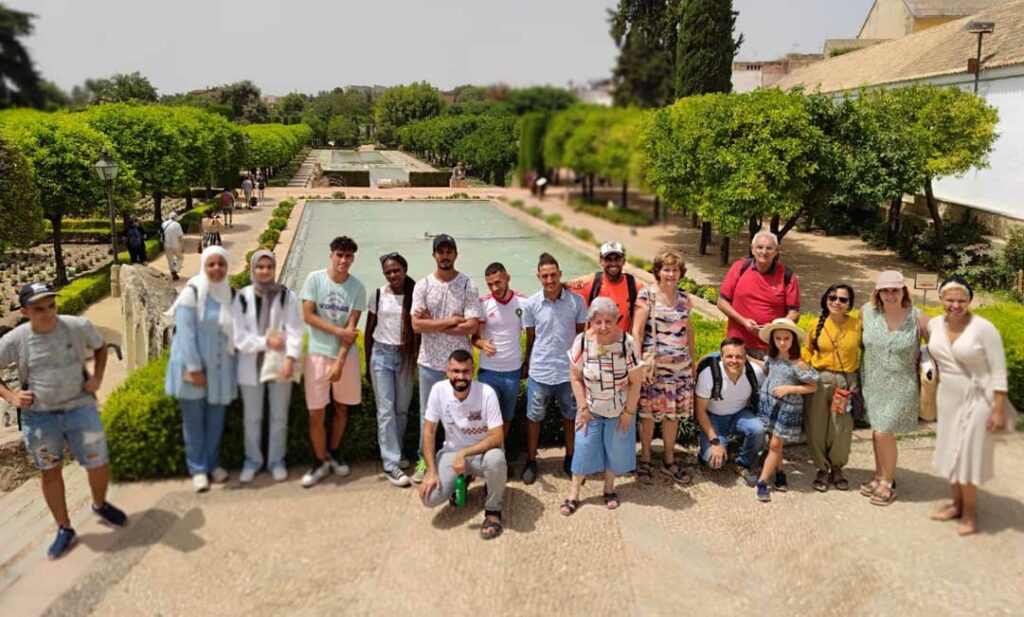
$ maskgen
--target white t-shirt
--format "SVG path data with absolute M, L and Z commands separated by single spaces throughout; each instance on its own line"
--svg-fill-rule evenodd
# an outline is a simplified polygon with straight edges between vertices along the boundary
M 493 357 L 481 352 L 479 356 L 479 365 L 481 369 L 506 372 L 520 369 L 522 364 L 522 349 L 520 344 L 522 328 L 522 315 L 527 297 L 513 290 L 508 301 L 503 303 L 490 294 L 480 299 L 481 310 L 482 314 L 480 320 L 483 324 L 482 339 L 492 339 L 497 352 Z
M 395 294 L 390 290 L 390 286 L 386 285 L 374 292 L 368 303 L 368 312 L 376 314 L 377 323 L 373 333 L 373 341 L 388 345 L 400 346 L 401 342 L 404 294 Z M 379 293 L 379 306 L 376 305 Z
M 469 393 L 464 401 L 459 401 L 450 382 L 446 379 L 435 384 L 432 389 L 427 404 L 425 419 L 432 422 L 439 422 L 443 425 L 446 439 L 443 447 L 447 450 L 458 450 L 475 445 L 486 437 L 490 429 L 502 427 L 503 421 L 497 396 L 490 386 L 472 380 Z
M 721 416 L 732 415 L 746 408 L 752 394 L 751 387 L 744 370 L 735 383 L 730 380 L 721 361 L 719 361 L 719 366 L 722 373 L 722 400 L 711 400 L 713 385 L 713 378 L 711 368 L 705 368 L 698 376 L 695 391 L 696 396 L 708 400 L 708 413 Z M 765 381 L 765 374 L 759 366 L 752 364 L 759 387 Z
M 439 281 L 432 272 L 415 284 L 411 309 L 413 313 L 422 308 L 426 307 L 431 319 L 441 319 L 453 316 L 477 319 L 480 317 L 479 294 L 475 284 L 465 273 L 458 273 L 456 277 L 448 282 Z M 418 364 L 434 370 L 444 371 L 451 353 L 457 349 L 472 351 L 471 337 L 467 335 L 454 335 L 438 332 L 422 333 Z
M 184 234 L 181 226 L 176 220 L 168 220 L 162 224 L 164 235 L 164 247 L 174 249 L 181 247 L 181 240 Z

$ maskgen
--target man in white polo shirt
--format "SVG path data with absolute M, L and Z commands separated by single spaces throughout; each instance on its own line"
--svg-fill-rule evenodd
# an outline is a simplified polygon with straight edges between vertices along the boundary
M 473 380 L 473 358 L 469 351 L 458 349 L 450 354 L 446 370 L 447 381 L 438 381 L 433 387 L 427 402 L 423 425 L 422 448 L 427 470 L 420 488 L 420 496 L 427 507 L 435 507 L 446 502 L 453 503 L 457 477 L 473 474 L 483 475 L 486 485 L 485 516 L 480 531 L 482 539 L 492 539 L 502 533 L 502 499 L 507 476 L 506 458 L 502 447 L 504 436 L 501 414 L 496 395 L 491 387 Z M 438 423 L 443 424 L 446 438 L 442 449 L 435 458 L 435 436 Z
M 701 462 L 713 469 L 720 469 L 726 463 L 728 437 L 733 434 L 742 435 L 743 441 L 739 454 L 735 457 L 735 469 L 748 486 L 755 486 L 759 476 L 752 470 L 764 446 L 765 426 L 755 415 L 758 392 L 766 377 L 761 367 L 748 361 L 745 345 L 742 339 L 733 337 L 722 341 L 719 356 L 708 356 L 700 362 L 695 390 L 696 397 L 695 404 L 696 418 L 701 428 L 699 457 Z
M 509 288 L 510 277 L 502 263 L 494 262 L 485 269 L 485 280 L 491 293 L 481 299 L 480 329 L 473 339 L 474 345 L 481 350 L 479 361 L 478 381 L 491 386 L 497 395 L 503 419 L 506 437 L 513 417 L 519 393 L 522 374 L 522 354 L 521 341 L 523 306 L 527 297 Z

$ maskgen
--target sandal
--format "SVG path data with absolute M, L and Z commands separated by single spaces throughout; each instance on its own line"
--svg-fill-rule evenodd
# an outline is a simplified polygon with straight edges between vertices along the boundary
M 609 510 L 613 510 L 618 508 L 620 504 L 617 494 L 614 492 L 605 492 L 603 496 L 605 505 Z
M 861 495 L 868 497 L 872 496 L 878 487 L 880 482 L 880 478 L 876 476 L 872 478 L 869 482 L 861 484 L 859 489 Z
M 501 522 L 492 520 L 485 515 L 485 517 L 480 529 L 480 535 L 483 540 L 490 540 L 496 538 L 503 532 L 503 527 Z
M 649 461 L 640 461 L 635 474 L 636 479 L 645 483 L 650 483 L 653 478 L 653 464 Z
M 564 516 L 570 516 L 575 513 L 579 506 L 581 501 L 577 500 L 566 499 L 560 506 L 560 513 Z
M 896 498 L 897 494 L 893 486 L 886 486 L 880 483 L 879 483 L 874 492 L 871 496 L 870 501 L 871 505 L 886 506 L 891 504 Z
M 819 470 L 812 484 L 813 489 L 820 492 L 826 492 L 828 489 L 828 478 L 829 480 L 828 472 Z
M 831 475 L 831 480 L 832 484 L 837 490 L 846 491 L 849 489 L 849 481 L 844 477 L 841 469 L 833 469 Z
M 691 484 L 692 479 L 691 475 L 683 470 L 677 462 L 666 463 L 663 461 L 662 471 L 672 477 L 675 481 L 685 485 Z

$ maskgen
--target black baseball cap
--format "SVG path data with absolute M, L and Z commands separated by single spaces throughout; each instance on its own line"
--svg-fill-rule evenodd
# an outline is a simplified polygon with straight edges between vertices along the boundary
M 436 252 L 439 248 L 445 244 L 449 244 L 452 248 L 457 250 L 456 242 L 454 238 L 447 234 L 442 233 L 434 237 L 433 244 L 433 251 Z
M 57 294 L 47 282 L 35 282 L 24 286 L 19 293 L 19 299 L 21 307 L 26 307 L 37 301 L 48 297 L 57 296 Z

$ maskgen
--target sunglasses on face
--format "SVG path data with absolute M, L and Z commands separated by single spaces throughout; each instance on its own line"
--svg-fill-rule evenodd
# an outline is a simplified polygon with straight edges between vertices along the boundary
M 849 298 L 845 297 L 841 297 L 837 295 L 828 295 L 828 302 L 838 302 L 842 304 L 849 304 Z

